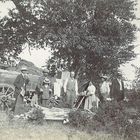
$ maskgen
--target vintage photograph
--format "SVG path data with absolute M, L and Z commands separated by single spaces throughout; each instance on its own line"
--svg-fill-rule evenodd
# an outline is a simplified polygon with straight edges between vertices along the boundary
M 140 140 L 140 0 L 0 0 L 0 140 Z

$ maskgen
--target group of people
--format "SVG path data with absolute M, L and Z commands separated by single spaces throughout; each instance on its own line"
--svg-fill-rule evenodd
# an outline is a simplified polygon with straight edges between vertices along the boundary
M 103 101 L 108 100 L 116 100 L 118 102 L 123 100 L 124 98 L 124 83 L 122 79 L 117 77 L 118 76 L 115 76 L 110 80 L 109 81 L 107 76 L 103 76 L 102 78 L 102 82 L 100 86 L 100 91 L 102 98 L 103 96 Z
M 49 103 L 49 99 L 53 96 L 55 92 L 59 93 L 60 98 L 63 98 L 63 100 L 68 108 L 73 108 L 76 101 L 77 97 L 82 96 L 84 100 L 84 108 L 85 110 L 89 110 L 94 106 L 98 107 L 100 101 L 101 101 L 100 97 L 96 95 L 97 88 L 93 85 L 92 81 L 89 81 L 86 87 L 82 92 L 83 93 L 78 93 L 78 83 L 76 78 L 75 80 L 75 75 L 74 71 L 70 72 L 70 76 L 69 76 L 65 79 L 64 83 L 54 80 L 50 80 L 48 77 L 48 70 L 43 70 L 43 74 L 39 79 L 32 97 L 31 100 L 31 106 L 38 105 L 40 105 L 44 107 L 48 107 L 50 102 Z M 124 87 L 123 82 L 117 79 L 118 78 L 113 78 L 112 83 L 108 82 L 108 78 L 104 76 L 103 75 L 102 80 L 102 81 L 99 87 L 100 94 L 102 98 L 102 101 L 105 101 L 109 99 L 109 98 L 114 99 L 118 101 L 123 100 L 124 96 Z M 26 67 L 22 67 L 21 70 L 21 74 L 19 74 L 16 78 L 14 82 L 15 89 L 15 93 L 14 96 L 16 100 L 15 101 L 15 105 L 13 109 L 14 113 L 17 114 L 21 114 L 24 110 L 22 109 L 24 105 L 24 97 L 26 93 L 26 87 L 29 83 L 30 80 L 28 76 L 28 71 Z M 54 87 L 58 84 L 57 88 Z
M 106 76 L 102 76 L 101 79 L 101 83 L 100 81 L 99 87 L 97 87 L 91 82 L 93 81 L 89 81 L 86 85 L 86 86 L 83 91 L 80 95 L 81 96 L 82 96 L 81 100 L 84 101 L 84 108 L 85 110 L 89 110 L 93 108 L 96 108 L 96 110 L 99 106 L 99 102 L 102 103 L 104 102 L 113 100 L 119 102 L 123 100 L 124 100 L 124 84 L 122 79 L 117 77 L 118 76 L 114 76 L 111 80 L 110 78 Z
M 43 70 L 43 75 L 40 77 L 39 77 L 35 90 L 30 94 L 32 94 L 31 96 L 29 95 L 31 97 L 30 104 L 32 107 L 36 105 L 39 105 L 45 107 L 49 107 L 51 97 L 54 96 L 54 92 L 57 93 L 58 96 L 61 96 L 60 90 L 57 90 L 62 88 L 62 86 L 64 87 L 63 90 L 63 94 L 64 100 L 62 101 L 66 102 L 67 107 L 69 107 L 71 108 L 73 104 L 78 93 L 78 86 L 77 81 L 74 77 L 75 73 L 73 72 L 71 72 L 70 77 L 67 79 L 66 79 L 64 84 L 60 83 L 58 79 L 52 78 L 53 79 L 48 78 L 48 70 L 46 69 Z M 24 108 L 25 102 L 24 100 L 27 95 L 27 87 L 30 81 L 30 79 L 28 75 L 28 71 L 27 67 L 23 66 L 21 69 L 21 73 L 17 76 L 13 84 L 14 84 L 15 88 L 14 99 L 15 97 L 15 102 L 13 110 L 16 115 L 21 114 L 24 112 Z M 55 88 L 56 87 L 58 88 Z

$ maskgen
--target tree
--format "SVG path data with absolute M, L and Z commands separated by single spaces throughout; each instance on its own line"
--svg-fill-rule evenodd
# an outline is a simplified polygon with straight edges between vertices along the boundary
M 10 12 L 11 18 L 4 20 L 7 23 L 0 26 L 4 29 L 9 29 L 8 34 L 11 32 L 10 38 L 11 37 L 17 41 L 12 40 L 12 42 L 16 44 L 16 50 L 20 46 L 27 42 L 34 47 L 45 47 L 50 46 L 53 51 L 53 58 L 59 60 L 59 63 L 62 59 L 66 63 L 69 70 L 74 70 L 78 73 L 80 70 L 81 77 L 86 76 L 83 78 L 94 79 L 98 79 L 101 74 L 110 74 L 117 68 L 122 64 L 130 60 L 136 56 L 133 51 L 134 47 L 133 42 L 135 38 L 135 34 L 136 28 L 131 21 L 135 19 L 134 9 L 135 7 L 135 0 L 32 0 L 30 1 L 26 0 L 22 1 L 18 0 L 12 0 L 17 9 Z M 2 32 L 7 33 L 6 30 Z M 20 48 L 19 52 L 22 50 Z
M 136 65 L 131 64 L 131 65 L 135 70 L 135 79 L 133 81 L 133 89 L 137 90 L 135 91 L 140 91 L 140 87 L 139 89 L 140 85 L 140 67 L 134 66 Z

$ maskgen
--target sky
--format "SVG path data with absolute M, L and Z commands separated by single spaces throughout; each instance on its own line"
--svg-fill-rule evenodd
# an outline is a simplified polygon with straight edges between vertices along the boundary
M 48 60 L 51 55 L 50 52 L 50 50 L 38 49 L 40 50 L 33 49 L 29 51 L 28 48 L 24 50 L 19 56 L 20 57 L 23 59 L 33 62 L 36 66 L 40 67 L 45 65 L 46 60 Z M 133 80 L 135 77 L 135 71 L 134 67 L 131 66 L 131 64 L 133 64 L 137 66 L 138 67 L 140 67 L 140 55 L 136 55 L 138 56 L 133 60 L 128 63 L 125 63 L 127 64 L 121 66 L 120 69 L 121 69 L 124 76 L 129 80 Z M 8 2 L 4 3 L 0 2 L 0 17 L 2 18 L 3 16 L 8 14 L 8 9 L 10 9 L 14 7 L 14 4 L 12 2 Z M 137 37 L 135 44 L 138 46 L 134 49 L 135 53 L 140 54 L 140 31 L 136 33 L 136 37 Z M 136 0 L 138 1 L 137 9 L 136 12 L 135 11 L 137 17 L 140 19 L 140 0 Z M 137 20 L 133 22 L 136 24 L 140 29 L 140 20 Z
M 20 58 L 33 62 L 36 66 L 40 68 L 45 65 L 47 60 L 51 57 L 50 49 L 49 48 L 47 49 L 35 49 L 29 50 L 28 47 L 27 48 L 23 50 L 23 51 L 19 56 Z

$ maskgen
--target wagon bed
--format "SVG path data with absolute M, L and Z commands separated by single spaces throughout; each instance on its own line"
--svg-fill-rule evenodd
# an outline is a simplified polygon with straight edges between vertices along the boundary
M 15 89 L 13 84 L 18 74 L 19 75 L 20 73 L 16 71 L 12 71 L 0 69 L 0 97 L 4 95 L 9 96 L 11 96 L 12 97 L 14 93 L 14 91 Z M 38 82 L 39 77 L 40 76 L 36 75 L 29 74 L 29 77 L 30 81 L 27 87 L 27 91 L 34 91 L 36 86 Z

